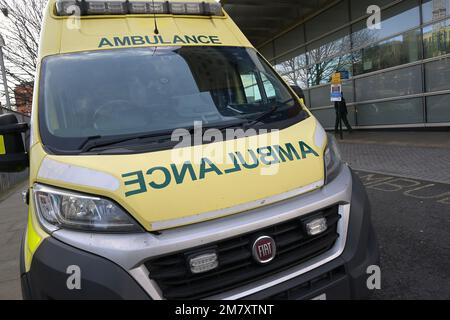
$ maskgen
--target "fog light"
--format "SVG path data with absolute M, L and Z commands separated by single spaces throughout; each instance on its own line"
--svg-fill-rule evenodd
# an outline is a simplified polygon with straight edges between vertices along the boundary
M 308 235 L 313 236 L 319 235 L 327 230 L 327 222 L 326 218 L 320 217 L 322 218 L 317 218 L 310 221 L 306 223 L 306 230 L 308 234 Z
M 193 257 L 189 259 L 189 263 L 191 271 L 194 274 L 204 273 L 212 270 L 217 268 L 218 266 L 218 257 L 216 253 L 209 253 L 205 254 L 202 254 L 198 256 Z

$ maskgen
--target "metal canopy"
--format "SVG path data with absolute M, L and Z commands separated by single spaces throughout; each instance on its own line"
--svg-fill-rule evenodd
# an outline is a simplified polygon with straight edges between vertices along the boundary
M 227 12 L 237 24 L 252 43 L 257 46 L 268 40 L 294 24 L 308 16 L 313 14 L 334 0 L 220 0 Z

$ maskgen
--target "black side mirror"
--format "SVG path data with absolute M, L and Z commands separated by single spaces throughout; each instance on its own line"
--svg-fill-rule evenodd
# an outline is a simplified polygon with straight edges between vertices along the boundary
M 302 98 L 305 102 L 305 96 L 303 91 L 300 87 L 296 85 L 292 85 L 291 87 L 292 89 L 301 100 Z
M 27 132 L 30 126 L 26 123 L 19 123 L 15 115 L 10 113 L 6 114 L 0 116 L 0 172 L 19 172 L 23 171 L 29 167 L 29 160 L 28 155 L 25 150 L 24 142 L 21 134 Z

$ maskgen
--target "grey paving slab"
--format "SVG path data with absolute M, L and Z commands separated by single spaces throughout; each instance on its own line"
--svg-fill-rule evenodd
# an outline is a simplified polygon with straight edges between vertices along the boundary
M 419 147 L 415 146 L 406 146 L 382 144 L 370 144 L 339 142 L 343 159 L 354 169 L 398 175 L 424 180 L 450 184 L 450 148 Z
M 0 300 L 22 300 L 22 296 L 20 284 L 20 282 L 17 278 L 17 280 L 6 281 L 4 282 L 0 282 L 0 289 L 1 287 L 0 294 Z
M 21 299 L 21 295 L 19 275 L 19 254 L 22 235 L 26 224 L 27 214 L 27 207 L 22 203 L 21 191 L 27 187 L 25 183 L 15 188 L 10 194 L 9 197 L 0 202 L 0 299 Z
M 344 132 L 344 138 L 346 143 L 373 144 L 393 145 L 402 146 L 430 147 L 441 148 L 450 148 L 450 129 L 443 129 L 439 131 L 397 131 L 367 131 L 365 130 L 355 131 L 351 134 Z

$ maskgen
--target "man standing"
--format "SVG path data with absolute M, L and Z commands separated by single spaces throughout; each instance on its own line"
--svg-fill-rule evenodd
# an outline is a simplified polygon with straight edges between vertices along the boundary
M 339 127 L 339 123 L 340 119 L 343 121 L 348 131 L 351 133 L 353 130 L 347 118 L 348 112 L 345 99 L 343 94 L 341 91 L 341 96 L 342 98 L 340 102 L 336 101 L 334 107 L 335 107 L 336 117 L 335 127 L 335 131 L 337 134 Z

